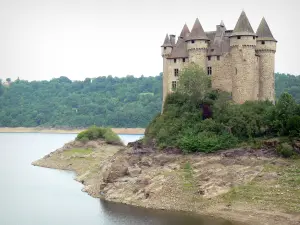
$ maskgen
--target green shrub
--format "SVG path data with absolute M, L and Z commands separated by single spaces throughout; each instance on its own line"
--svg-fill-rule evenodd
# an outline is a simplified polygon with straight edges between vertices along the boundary
M 279 145 L 278 145 L 276 149 L 279 154 L 284 157 L 287 158 L 294 156 L 295 154 L 293 147 L 289 144 L 287 143 L 283 143 Z
M 100 127 L 92 126 L 86 130 L 81 132 L 77 135 L 76 140 L 83 142 L 86 142 L 92 140 L 102 139 L 106 141 L 107 143 L 111 144 L 115 144 L 119 145 L 122 144 L 121 140 L 117 134 L 116 134 L 109 128 Z
M 182 150 L 182 151 L 187 153 L 192 152 L 203 152 L 207 153 L 222 149 L 227 149 L 233 147 L 238 143 L 238 139 L 232 135 L 230 134 L 224 134 L 218 135 L 212 132 L 201 132 L 196 136 L 192 135 L 184 136 L 179 140 L 179 146 Z

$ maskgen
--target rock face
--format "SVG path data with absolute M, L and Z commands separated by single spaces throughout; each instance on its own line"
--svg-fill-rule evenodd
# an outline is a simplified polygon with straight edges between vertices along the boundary
M 296 225 L 300 218 L 279 211 L 277 207 L 267 198 L 261 209 L 258 209 L 257 202 L 251 203 L 248 198 L 246 203 L 242 201 L 235 204 L 231 199 L 232 191 L 239 187 L 243 187 L 253 183 L 261 185 L 256 193 L 262 192 L 267 184 L 272 189 L 280 187 L 279 182 L 285 175 L 276 171 L 270 171 L 270 168 L 281 168 L 289 166 L 289 162 L 276 158 L 274 151 L 266 149 L 255 150 L 251 149 L 235 149 L 212 154 L 181 155 L 172 149 L 166 153 L 147 149 L 141 144 L 132 143 L 132 147 L 124 147 L 108 145 L 100 142 L 84 143 L 70 142 L 62 148 L 33 163 L 34 165 L 75 171 L 77 175 L 76 180 L 84 185 L 82 191 L 86 192 L 92 196 L 102 198 L 111 201 L 151 208 L 176 210 L 191 211 L 209 215 L 220 216 L 230 220 L 236 220 L 258 225 L 263 225 L 269 223 L 275 225 Z M 73 148 L 92 148 L 92 150 L 85 154 L 76 152 L 69 154 Z M 274 142 L 268 144 L 273 147 Z M 265 211 L 267 206 L 269 211 Z M 264 198 L 259 200 L 263 202 Z

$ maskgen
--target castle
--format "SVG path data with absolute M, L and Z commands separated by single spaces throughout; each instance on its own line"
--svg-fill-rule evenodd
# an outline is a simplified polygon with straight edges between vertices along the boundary
M 238 20 L 234 30 L 227 30 L 223 22 L 216 26 L 216 31 L 204 31 L 198 19 L 195 22 L 191 32 L 185 23 L 176 43 L 175 41 L 175 35 L 166 35 L 163 45 L 161 45 L 163 61 L 163 104 L 168 93 L 172 92 L 177 87 L 180 70 L 191 62 L 195 63 L 203 68 L 211 78 L 212 82 L 212 88 L 222 90 L 231 93 L 233 101 L 237 103 L 242 103 L 248 100 L 269 100 L 274 102 L 275 98 L 274 76 L 275 56 L 277 42 L 274 38 L 264 17 L 255 34 L 250 23 L 244 11 L 243 11 Z

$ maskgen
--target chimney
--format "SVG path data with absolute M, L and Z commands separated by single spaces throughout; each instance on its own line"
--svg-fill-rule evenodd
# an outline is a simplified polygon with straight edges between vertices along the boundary
M 175 39 L 176 35 L 172 34 L 170 36 L 170 41 L 173 47 L 174 45 L 175 47 Z

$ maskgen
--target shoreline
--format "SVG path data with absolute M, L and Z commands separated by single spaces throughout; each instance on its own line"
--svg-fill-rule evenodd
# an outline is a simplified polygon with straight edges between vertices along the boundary
M 279 158 L 268 152 L 261 150 L 254 151 L 243 149 L 229 150 L 209 155 L 188 155 L 168 154 L 154 151 L 143 154 L 135 153 L 132 147 L 116 146 L 105 144 L 100 141 L 91 141 L 84 144 L 77 141 L 72 141 L 31 164 L 36 166 L 71 171 L 75 172 L 76 176 L 75 180 L 83 184 L 82 191 L 95 198 L 100 198 L 107 201 L 151 209 L 179 211 L 229 220 L 235 224 L 248 224 L 264 225 L 269 223 L 275 225 L 297 225 L 300 218 L 299 209 L 290 199 L 297 199 L 297 189 L 290 186 L 288 192 L 284 192 L 286 182 L 285 178 L 293 176 L 291 169 L 300 168 L 300 161 L 296 161 Z M 277 198 L 271 199 L 259 190 L 272 191 Z M 288 213 L 291 209 L 295 213 Z M 283 165 L 289 169 L 283 169 Z
M 61 129 L 49 128 L 29 127 L 17 127 L 13 128 L 9 127 L 0 127 L 0 133 L 42 133 L 61 134 L 77 134 L 85 130 L 86 129 Z M 143 135 L 145 131 L 145 129 L 143 128 L 112 128 L 113 131 L 118 134 L 133 135 Z

